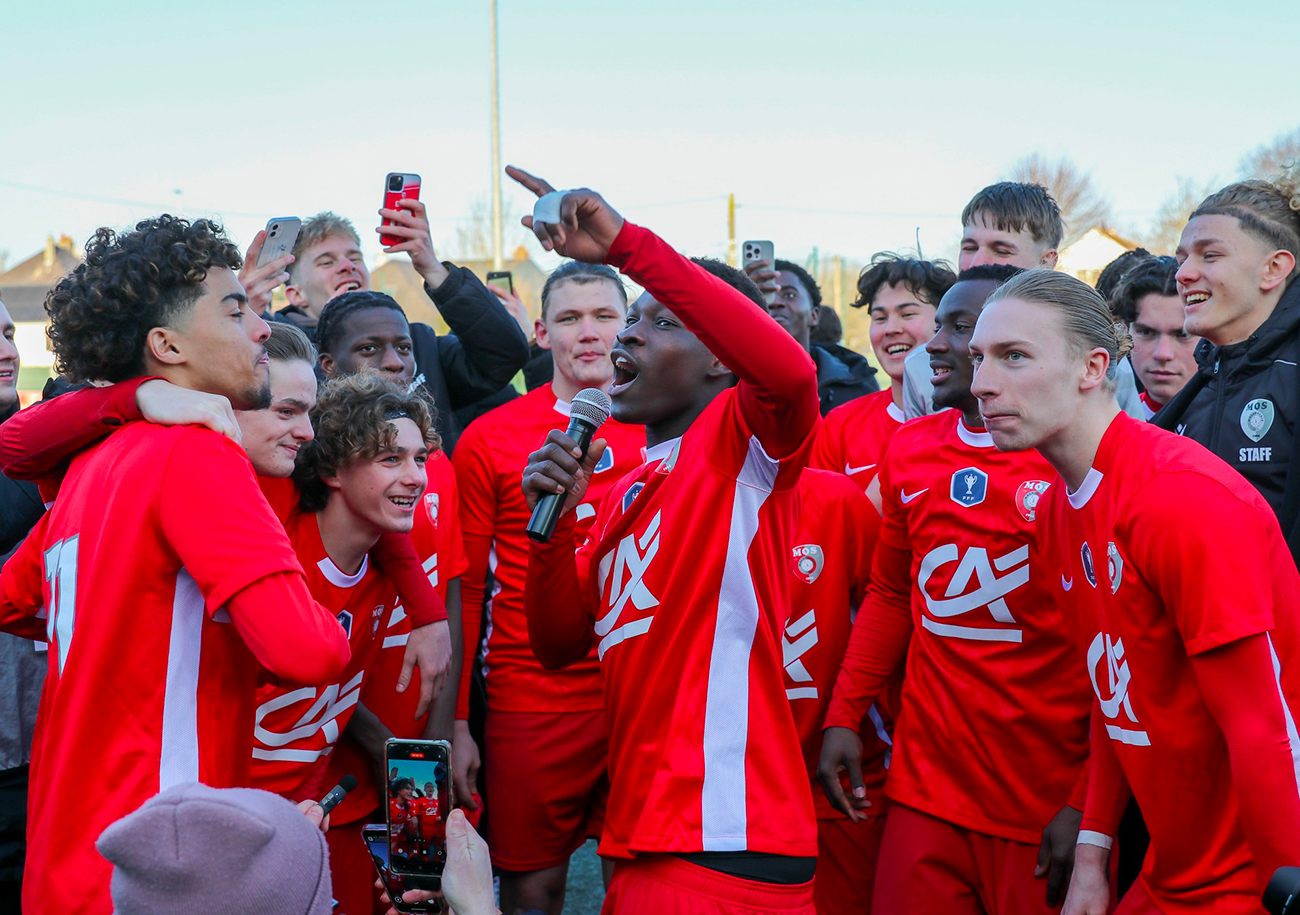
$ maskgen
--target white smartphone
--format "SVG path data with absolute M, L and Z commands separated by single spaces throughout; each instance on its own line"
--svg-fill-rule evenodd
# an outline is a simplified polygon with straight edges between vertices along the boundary
M 291 253 L 293 249 L 301 227 L 301 220 L 295 216 L 269 219 L 265 229 L 266 235 L 256 266 L 260 268 L 270 262 Z
M 775 271 L 774 243 L 769 240 L 747 240 L 742 243 L 742 264 L 747 265 L 759 261 L 767 261 L 771 268 Z M 767 292 L 764 297 L 770 305 L 775 301 L 775 292 Z

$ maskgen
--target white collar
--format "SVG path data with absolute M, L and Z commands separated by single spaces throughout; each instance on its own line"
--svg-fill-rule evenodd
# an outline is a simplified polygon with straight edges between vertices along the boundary
M 1072 507 L 1076 509 L 1082 509 L 1096 492 L 1102 482 L 1104 475 L 1094 467 L 1091 467 L 1080 486 L 1075 491 L 1071 492 L 1067 489 L 1067 497 Z
M 331 584 L 343 588 L 350 588 L 359 583 L 365 575 L 368 569 L 368 555 L 363 557 L 363 561 L 356 575 L 346 575 L 328 556 L 318 562 L 318 569 Z
M 905 422 L 906 417 L 902 409 L 891 401 L 887 404 L 887 413 L 890 418 L 899 423 Z
M 994 448 L 994 443 L 990 434 L 986 431 L 976 431 L 967 427 L 959 414 L 957 428 L 959 438 L 966 444 L 978 448 Z
M 677 446 L 680 442 L 681 436 L 669 440 L 661 442 L 654 446 L 646 449 L 645 456 L 646 463 L 659 461 L 667 457 Z

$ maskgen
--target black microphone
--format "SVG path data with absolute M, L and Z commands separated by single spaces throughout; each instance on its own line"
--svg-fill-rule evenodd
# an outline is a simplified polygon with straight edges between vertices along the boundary
M 611 401 L 606 393 L 596 388 L 588 388 L 579 392 L 572 401 L 570 423 L 566 432 L 576 443 L 584 456 L 592 441 L 595 433 L 609 417 L 612 409 Z M 527 527 L 528 536 L 535 542 L 548 542 L 551 538 L 567 493 L 547 493 L 540 498 L 535 507 Z
M 357 787 L 357 778 L 350 774 L 345 774 L 341 779 L 339 784 L 330 791 L 318 804 L 327 816 L 331 810 L 340 803 L 349 792 Z
M 1300 912 L 1300 867 L 1279 867 L 1273 875 L 1262 895 L 1263 908 L 1272 915 L 1295 915 Z

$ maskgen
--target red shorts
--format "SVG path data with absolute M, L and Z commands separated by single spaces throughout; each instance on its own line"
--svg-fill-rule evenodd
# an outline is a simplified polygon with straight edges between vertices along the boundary
M 817 915 L 870 915 L 876 868 L 886 816 L 880 815 L 855 823 L 846 818 L 818 820 L 818 855 L 813 891 Z
M 493 809 L 488 821 L 488 840 L 493 865 L 506 871 L 527 872 L 563 865 L 587 839 L 600 837 L 608 793 L 606 729 L 603 710 L 567 713 L 488 712 L 484 734 L 486 793 Z
M 365 819 L 326 830 L 326 837 L 329 850 L 332 881 L 332 893 L 338 904 L 334 911 L 340 915 L 378 915 L 389 908 L 379 903 L 379 894 L 374 885 L 378 876 L 362 834 Z
M 694 915 L 736 915 L 739 911 L 751 915 L 763 913 L 795 913 L 799 915 L 814 915 L 812 882 L 788 886 L 763 883 L 716 872 L 682 860 L 672 855 L 654 854 L 616 862 L 611 882 L 600 915 L 663 915 L 667 913 L 690 913 Z
M 1040 846 L 994 837 L 950 824 L 899 804 L 892 804 L 887 815 L 877 867 L 872 906 L 875 915 L 1055 915 L 1060 909 L 1046 905 L 1046 880 L 1033 877 Z

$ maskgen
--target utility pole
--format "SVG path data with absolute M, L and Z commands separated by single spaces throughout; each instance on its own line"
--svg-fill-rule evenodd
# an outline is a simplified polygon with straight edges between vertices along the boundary
M 491 0 L 491 65 L 492 69 L 491 88 L 492 148 L 492 219 L 493 241 L 493 269 L 499 271 L 503 269 L 503 249 L 502 210 L 500 139 L 498 45 L 497 22 L 497 0 Z
M 733 266 L 737 266 L 736 251 L 735 210 L 735 195 L 732 193 L 728 195 L 728 263 Z
M 843 316 L 843 262 L 841 256 L 837 254 L 833 259 L 832 296 L 832 308 L 838 314 Z

